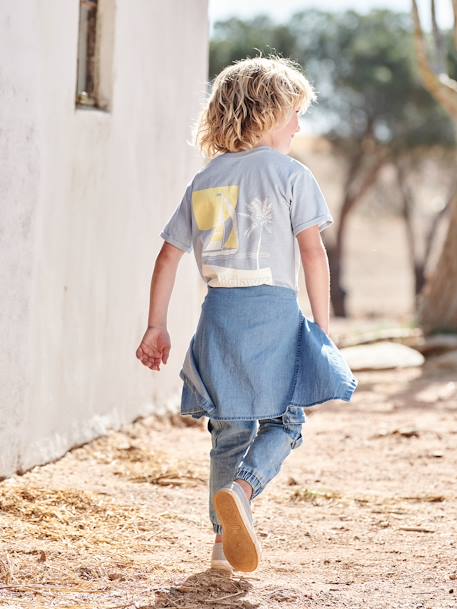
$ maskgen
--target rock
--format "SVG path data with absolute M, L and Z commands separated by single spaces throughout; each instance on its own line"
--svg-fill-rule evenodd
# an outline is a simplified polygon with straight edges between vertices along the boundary
M 357 346 L 342 348 L 341 352 L 348 364 L 351 370 L 374 370 L 422 366 L 425 360 L 424 356 L 419 352 L 407 346 L 387 341 L 383 341 L 374 344 Z
M 373 344 L 381 341 L 398 342 L 414 348 L 418 345 L 424 344 L 424 336 L 422 330 L 417 328 L 391 327 L 361 332 L 355 331 L 348 334 L 335 333 L 336 338 L 335 342 L 340 347 L 350 347 L 365 344 Z

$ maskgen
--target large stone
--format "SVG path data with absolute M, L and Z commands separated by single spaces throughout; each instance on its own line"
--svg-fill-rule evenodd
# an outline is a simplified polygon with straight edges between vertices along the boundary
M 414 367 L 423 365 L 425 358 L 421 353 L 409 347 L 391 342 L 383 341 L 374 344 L 366 345 L 361 345 L 340 349 L 352 371 L 353 370 L 373 370 Z

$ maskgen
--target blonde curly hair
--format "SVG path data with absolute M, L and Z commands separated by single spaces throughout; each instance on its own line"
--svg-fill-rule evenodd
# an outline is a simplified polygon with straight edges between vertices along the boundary
M 300 65 L 292 60 L 275 55 L 266 57 L 256 57 L 239 60 L 224 68 L 214 79 L 209 97 L 204 104 L 194 130 L 194 142 L 207 158 L 211 159 L 220 153 L 242 151 L 253 147 L 262 137 L 264 133 L 277 126 L 285 120 L 292 109 L 304 112 L 316 98 L 313 88 L 301 71 Z

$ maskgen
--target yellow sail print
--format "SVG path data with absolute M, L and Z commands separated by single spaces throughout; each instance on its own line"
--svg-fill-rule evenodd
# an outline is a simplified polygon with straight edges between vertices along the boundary
M 192 207 L 199 231 L 212 231 L 204 244 L 202 255 L 223 255 L 232 254 L 238 251 L 239 243 L 236 210 L 239 194 L 239 185 L 223 186 L 192 192 Z

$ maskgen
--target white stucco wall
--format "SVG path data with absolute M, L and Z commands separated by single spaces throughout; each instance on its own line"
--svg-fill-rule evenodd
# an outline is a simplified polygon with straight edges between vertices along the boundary
M 168 364 L 158 372 L 149 371 L 135 358 L 135 351 L 147 325 L 150 280 L 155 258 L 163 242 L 158 234 L 183 194 L 186 183 L 201 164 L 199 154 L 186 143 L 205 90 L 208 44 L 207 0 L 119 0 L 115 3 L 112 98 L 112 112 L 74 108 L 79 2 L 75 0 L 20 1 L 0 4 L 0 51 L 1 61 L 0 104 L 0 274 L 1 306 L 0 329 L 0 477 L 60 457 L 65 451 L 137 416 L 160 409 L 179 398 L 182 382 L 177 376 L 201 306 L 201 283 L 192 254 L 183 255 L 169 309 L 169 329 L 173 345 Z

